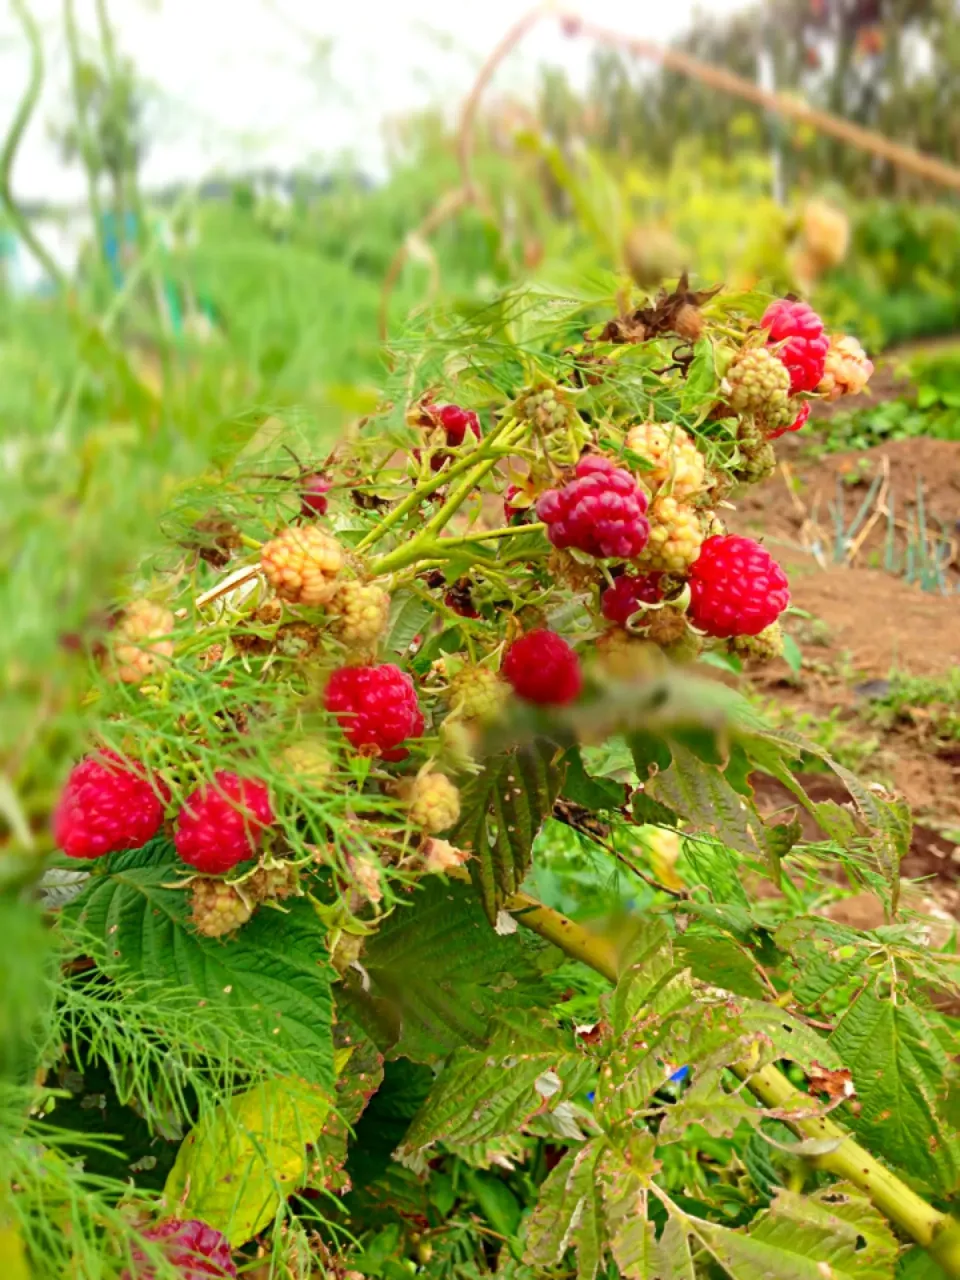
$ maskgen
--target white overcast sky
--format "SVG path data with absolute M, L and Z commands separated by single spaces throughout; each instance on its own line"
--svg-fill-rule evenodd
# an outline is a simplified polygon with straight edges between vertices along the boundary
M 454 105 L 464 96 L 482 59 L 512 23 L 530 6 L 515 0 L 109 0 L 118 44 L 163 96 L 156 120 L 157 136 L 144 168 L 146 185 L 198 179 L 213 172 L 249 166 L 306 167 L 348 154 L 374 174 L 383 167 L 382 122 L 387 114 L 401 114 L 441 98 Z M 14 191 L 20 198 L 83 199 L 83 181 L 78 168 L 64 168 L 50 140 L 50 125 L 68 115 L 69 105 L 60 0 L 28 0 L 42 27 L 48 66 L 42 108 L 24 143 L 14 173 Z M 688 28 L 704 10 L 715 15 L 744 7 L 740 0 L 609 0 L 573 0 L 567 7 L 581 10 L 597 23 L 664 41 Z M 553 22 L 545 21 L 503 67 L 493 88 L 520 90 L 533 81 L 539 63 L 563 65 L 578 84 L 585 80 L 591 47 L 587 40 L 563 38 Z M 27 49 L 8 0 L 0 0 L 0 130 L 5 134 L 27 75 Z M 75 0 L 79 23 L 85 34 L 95 32 L 93 0 Z M 330 59 L 321 54 L 329 41 Z

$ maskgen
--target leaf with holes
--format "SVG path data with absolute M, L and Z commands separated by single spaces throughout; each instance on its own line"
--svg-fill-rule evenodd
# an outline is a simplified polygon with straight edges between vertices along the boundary
M 544 821 L 551 813 L 563 780 L 558 748 L 544 739 L 487 760 L 483 771 L 464 784 L 461 791 L 461 819 L 450 838 L 456 846 L 472 851 L 471 869 L 489 919 L 493 922 L 504 899 L 519 888 L 530 867 L 533 843 Z
M 442 1140 L 464 1146 L 517 1132 L 532 1115 L 551 1110 L 586 1085 L 596 1071 L 593 1061 L 581 1050 L 571 1032 L 560 1030 L 546 1018 L 537 1018 L 525 1011 L 497 1018 L 490 1042 L 481 1049 L 459 1049 L 444 1069 L 406 1135 L 402 1151 L 409 1155 Z
M 575 1151 L 568 1152 L 541 1184 L 537 1204 L 527 1226 L 524 1261 L 537 1268 L 552 1267 L 559 1263 L 569 1246 L 575 1247 L 578 1255 L 577 1280 L 593 1280 L 600 1265 L 602 1253 L 600 1192 L 597 1177 L 597 1162 L 603 1151 L 602 1142 L 595 1140 Z

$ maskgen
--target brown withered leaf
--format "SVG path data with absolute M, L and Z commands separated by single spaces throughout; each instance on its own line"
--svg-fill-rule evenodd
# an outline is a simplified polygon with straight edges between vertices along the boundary
M 821 1065 L 817 1060 L 813 1060 L 806 1074 L 810 1093 L 824 1095 L 832 1101 L 846 1100 L 855 1096 L 855 1091 L 850 1070 L 846 1068 L 830 1069 Z
M 721 290 L 722 284 L 708 290 L 695 291 L 689 288 L 688 274 L 684 272 L 679 278 L 676 289 L 671 292 L 661 288 L 652 306 L 638 308 L 631 313 L 613 318 L 607 323 L 598 340 L 617 344 L 642 342 L 673 332 L 685 337 L 689 334 L 691 325 L 691 309 L 698 309 Z

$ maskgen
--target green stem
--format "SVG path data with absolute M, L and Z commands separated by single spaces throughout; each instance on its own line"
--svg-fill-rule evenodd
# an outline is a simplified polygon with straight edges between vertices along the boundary
M 31 58 L 29 80 L 0 152 L 0 206 L 6 209 L 7 215 L 15 230 L 53 282 L 61 288 L 66 288 L 66 281 L 50 254 L 35 234 L 28 219 L 20 210 L 13 197 L 11 184 L 13 164 L 24 134 L 38 104 L 44 77 L 43 49 L 37 24 L 24 0 L 12 0 L 13 8 L 23 27 L 30 47 Z
M 839 1146 L 825 1154 L 808 1158 L 815 1166 L 858 1187 L 893 1224 L 929 1252 L 949 1278 L 960 1280 L 960 1222 L 933 1207 L 850 1137 L 843 1128 L 828 1117 L 809 1117 L 812 1098 L 795 1087 L 774 1064 L 755 1071 L 744 1065 L 734 1069 L 750 1091 L 767 1108 L 776 1109 L 783 1122 L 802 1139 L 837 1141 Z M 509 898 L 505 906 L 525 926 L 613 982 L 618 980 L 621 958 L 614 943 L 603 935 L 595 934 L 522 892 Z M 791 1110 L 800 1114 L 794 1119 L 782 1113 Z
M 500 539 L 543 530 L 547 527 L 541 522 L 526 525 L 503 527 L 485 531 L 443 539 L 440 545 L 445 547 L 470 544 L 476 542 Z
M 389 531 L 419 506 L 426 497 L 475 466 L 479 458 L 485 457 L 506 431 L 515 424 L 515 419 L 505 418 L 483 440 L 478 446 L 454 464 L 421 483 L 396 507 L 383 518 L 357 545 L 355 549 L 358 553 L 364 552 L 381 540 Z

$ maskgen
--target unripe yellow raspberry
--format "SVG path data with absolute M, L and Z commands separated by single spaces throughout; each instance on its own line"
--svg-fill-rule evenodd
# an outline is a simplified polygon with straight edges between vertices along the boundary
M 779 622 L 775 622 L 755 636 L 737 636 L 728 641 L 729 650 L 746 661 L 760 664 L 778 659 L 784 654 L 784 636 Z
M 653 469 L 641 473 L 638 478 L 643 482 L 680 500 L 688 499 L 700 492 L 704 485 L 705 465 L 703 456 L 687 433 L 678 426 L 648 422 L 632 426 L 626 437 L 626 445 L 629 450 L 653 463 Z
M 635 562 L 643 572 L 658 571 L 684 576 L 697 558 L 704 538 L 700 520 L 695 509 L 671 496 L 654 499 L 649 508 L 650 536 L 642 555 Z
M 465 666 L 451 679 L 447 695 L 452 710 L 465 720 L 475 720 L 485 724 L 497 718 L 505 703 L 510 689 L 497 673 L 485 667 L 475 666 Z
M 173 614 L 167 609 L 148 600 L 140 599 L 130 604 L 113 632 L 113 651 L 116 678 L 125 683 L 137 684 L 160 668 L 164 660 L 171 658 L 174 651 L 174 642 L 170 637 L 175 625 Z
M 261 867 L 243 881 L 243 888 L 248 896 L 256 902 L 283 900 L 298 893 L 297 869 L 289 862 L 282 862 L 268 867 Z
M 845 395 L 855 395 L 864 390 L 875 367 L 869 359 L 857 339 L 851 335 L 832 336 L 825 360 L 825 372 L 816 390 L 831 402 Z
M 734 412 L 755 414 L 772 430 L 789 424 L 797 414 L 790 401 L 791 378 L 789 372 L 777 354 L 765 347 L 754 347 L 741 351 L 730 366 L 725 381 L 728 401 Z
M 661 651 L 653 644 L 629 633 L 621 627 L 611 627 L 596 640 L 595 651 L 596 667 L 602 675 L 614 680 L 625 681 L 641 681 L 655 678 L 663 672 L 665 664 Z
M 286 747 L 281 754 L 279 763 L 282 771 L 295 777 L 300 784 L 314 790 L 323 790 L 329 779 L 332 769 L 332 763 L 324 740 L 317 738 L 305 738 Z
M 443 874 L 462 866 L 470 857 L 470 853 L 452 845 L 448 841 L 431 837 L 424 841 L 420 850 L 423 861 L 423 870 L 429 874 Z
M 808 201 L 803 211 L 802 236 L 807 250 L 822 267 L 836 266 L 845 258 L 851 234 L 849 220 L 843 211 L 818 199 Z
M 335 631 L 339 639 L 349 647 L 361 647 L 373 645 L 387 628 L 391 603 L 389 594 L 379 586 L 349 580 L 340 586 L 328 606 L 330 612 L 336 615 Z
M 254 911 L 234 886 L 220 879 L 203 877 L 194 880 L 191 885 L 192 922 L 197 932 L 206 937 L 220 937 L 235 930 L 247 922 Z
M 411 823 L 430 834 L 439 834 L 454 825 L 460 814 L 460 794 L 458 789 L 445 775 L 435 772 L 425 772 L 414 779 L 404 788 L 403 795 Z
M 329 535 L 313 524 L 299 527 L 289 527 L 276 538 L 264 545 L 261 552 L 261 568 L 279 598 L 288 602 L 314 606 L 328 603 L 337 591 L 336 579 L 343 565 L 343 552 L 338 543 Z

